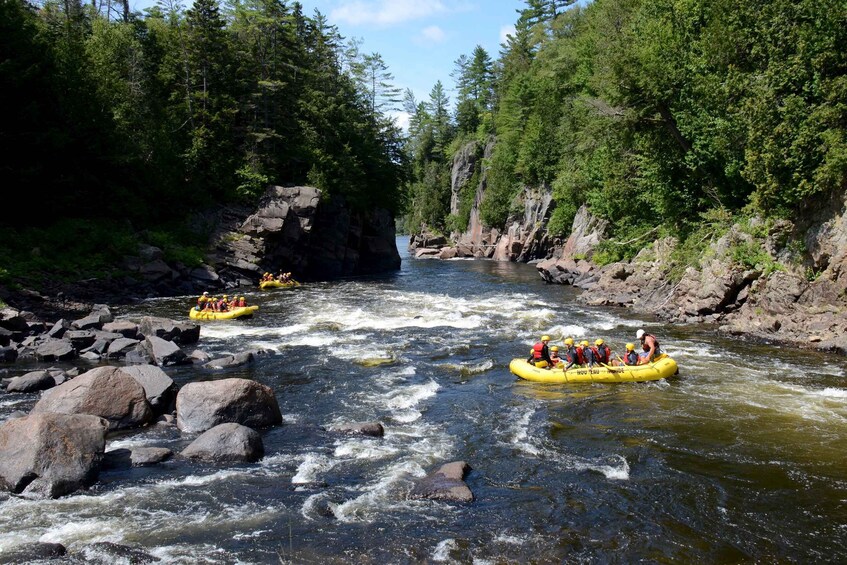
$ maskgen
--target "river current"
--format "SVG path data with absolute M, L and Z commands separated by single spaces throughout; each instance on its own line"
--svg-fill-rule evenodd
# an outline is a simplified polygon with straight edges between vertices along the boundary
M 27 541 L 59 542 L 72 550 L 100 540 L 130 545 L 170 563 L 617 563 L 847 562 L 847 387 L 845 358 L 727 339 L 708 327 L 663 325 L 621 309 L 585 307 L 571 288 L 544 284 L 532 266 L 468 260 L 415 260 L 405 253 L 407 238 L 397 238 L 404 264 L 399 272 L 385 276 L 305 285 L 294 290 L 247 291 L 244 296 L 261 307 L 253 319 L 203 323 L 198 347 L 215 356 L 257 348 L 273 352 L 247 367 L 214 373 L 184 367 L 166 369 L 179 385 L 198 379 L 246 377 L 274 388 L 285 423 L 262 432 L 266 456 L 256 464 L 216 466 L 175 459 L 151 468 L 103 472 L 94 488 L 55 500 L 33 501 L 0 494 L 0 552 Z M 512 357 L 525 357 L 541 333 L 592 340 L 601 336 L 619 353 L 640 326 L 657 335 L 680 369 L 678 377 L 650 383 L 543 385 L 521 381 L 507 370 Z M 473 467 L 466 480 L 476 498 L 470 505 L 406 499 L 414 481 L 442 463 L 464 459 Z M 164 446 L 180 452 L 194 437 L 158 425 L 109 439 L 107 447 Z M 152 300 L 118 312 L 119 317 L 162 316 L 184 320 L 193 297 Z M 385 438 L 337 436 L 323 430 L 332 424 L 379 420 L 386 428 Z M 35 395 L 0 394 L 0 419 L 35 405 Z

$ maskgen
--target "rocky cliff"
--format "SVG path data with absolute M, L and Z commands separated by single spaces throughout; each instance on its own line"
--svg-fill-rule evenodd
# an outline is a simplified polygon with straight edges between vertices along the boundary
M 481 225 L 479 210 L 486 187 L 484 160 L 475 159 L 479 148 L 473 142 L 458 152 L 453 160 L 451 213 L 458 213 L 459 195 L 478 169 L 480 173 L 467 231 L 446 237 L 425 232 L 410 239 L 410 247 L 417 257 L 439 258 L 474 257 L 504 261 L 535 262 L 540 276 L 547 282 L 572 285 L 584 289 L 581 300 L 591 304 L 629 307 L 673 323 L 714 323 L 722 332 L 847 353 L 847 198 L 843 192 L 812 202 L 798 212 L 794 223 L 784 220 L 769 222 L 754 218 L 744 225 L 735 225 L 705 247 L 698 261 L 686 267 L 675 252 L 679 244 L 674 238 L 656 239 L 631 260 L 598 267 L 591 261 L 596 246 L 605 239 L 607 224 L 583 206 L 576 215 L 569 238 L 564 242 L 551 237 L 545 229 L 553 201 L 549 187 L 524 188 L 512 203 L 512 209 L 521 211 L 509 219 L 509 226 L 504 232 Z M 484 157 L 491 156 L 492 142 L 484 148 Z
M 445 237 L 424 230 L 410 239 L 409 247 L 417 257 L 436 257 L 446 259 L 456 257 L 488 258 L 500 261 L 528 262 L 549 256 L 556 241 L 548 235 L 545 225 L 551 211 L 552 191 L 548 185 L 539 188 L 525 187 L 512 203 L 511 210 L 518 210 L 508 220 L 506 229 L 502 231 L 484 226 L 480 216 L 480 208 L 487 185 L 486 159 L 490 158 L 495 141 L 491 138 L 482 148 L 482 159 L 478 157 L 480 147 L 478 141 L 472 141 L 460 149 L 454 157 L 451 172 L 451 214 L 459 215 L 461 194 L 472 190 L 474 195 L 467 230 L 450 234 L 449 240 Z M 467 185 L 477 177 L 479 181 L 475 188 Z
M 84 280 L 73 283 L 50 279 L 42 282 L 40 291 L 0 288 L 0 299 L 21 309 L 37 313 L 45 317 L 90 310 L 93 303 L 121 304 L 140 298 L 191 294 L 203 291 L 244 287 L 255 288 L 260 275 L 266 271 L 290 271 L 298 281 L 325 280 L 346 276 L 370 274 L 400 269 L 400 258 L 396 246 L 394 217 L 386 210 L 359 212 L 350 208 L 342 198 L 325 199 L 317 188 L 270 186 L 256 207 L 231 206 L 218 210 L 205 210 L 195 215 L 191 222 L 196 231 L 211 232 L 210 251 L 203 264 L 191 267 L 167 259 L 164 250 L 144 245 L 136 255 L 126 257 L 122 264 L 123 277 Z

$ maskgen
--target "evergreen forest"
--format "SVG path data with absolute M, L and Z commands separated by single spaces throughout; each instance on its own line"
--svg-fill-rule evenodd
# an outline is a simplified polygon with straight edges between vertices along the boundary
M 408 93 L 404 104 L 412 116 L 408 146 L 411 167 L 409 229 L 414 232 L 424 227 L 447 233 L 466 230 L 479 178 L 478 174 L 459 193 L 458 209 L 450 210 L 450 171 L 454 154 L 473 139 L 479 148 L 496 139 L 485 162 L 487 183 L 479 212 L 485 227 L 503 228 L 524 215 L 520 197 L 525 188 L 542 188 L 553 193 L 554 207 L 547 229 L 566 238 L 576 211 L 583 204 L 610 222 L 613 237 L 637 243 L 606 248 L 594 258 L 601 263 L 629 257 L 656 236 L 701 237 L 702 227 L 746 217 L 790 218 L 829 195 L 844 191 L 847 156 L 847 7 L 842 0 L 598 0 L 577 5 L 569 0 L 526 0 L 518 15 L 516 28 L 495 60 L 481 47 L 455 61 L 456 99 L 453 114 L 441 83 L 435 84 L 427 101 L 418 102 Z
M 529 187 L 552 191 L 554 205 L 547 230 L 564 237 L 582 204 L 611 222 L 612 237 L 638 243 L 609 249 L 598 258 L 609 261 L 632 256 L 650 233 L 688 237 L 709 224 L 737 217 L 789 218 L 828 195 L 845 190 L 847 150 L 847 9 L 843 0 L 591 0 L 526 0 L 516 15 L 515 31 L 493 56 L 480 46 L 456 60 L 452 88 L 437 81 L 425 101 L 400 90 L 379 53 L 362 53 L 360 41 L 344 39 L 319 11 L 307 16 L 299 3 L 285 0 L 196 0 L 189 6 L 178 0 L 161 0 L 144 14 L 130 11 L 127 0 L 0 0 L 0 181 L 15 204 L 0 220 L 0 281 L 35 270 L 95 274 L 143 237 L 185 263 L 200 261 L 203 235 L 184 230 L 189 213 L 255 202 L 268 184 L 298 183 L 318 186 L 329 199 L 341 194 L 356 209 L 382 207 L 403 218 L 410 233 L 426 227 L 447 233 L 466 230 L 482 166 L 460 193 L 457 208 L 451 209 L 451 168 L 454 155 L 471 141 L 492 148 L 484 160 L 486 189 L 479 209 L 485 226 L 502 229 L 519 214 L 521 193 Z M 401 131 L 388 113 L 401 108 L 411 116 L 408 132 Z
M 197 0 L 189 7 L 176 0 L 161 0 L 144 14 L 130 12 L 127 0 L 49 0 L 36 4 L 21 0 L 0 0 L 0 87 L 5 95 L 0 118 L 0 182 L 15 203 L 0 220 L 0 281 L 44 270 L 81 276 L 107 271 L 116 258 L 138 246 L 138 237 L 166 249 L 173 258 L 189 264 L 201 261 L 205 234 L 185 228 L 188 215 L 236 204 L 254 204 L 269 184 L 308 184 L 320 188 L 327 199 L 342 195 L 354 209 L 385 208 L 396 214 L 402 210 L 406 173 L 402 132 L 385 113 L 399 102 L 400 93 L 380 55 L 360 52 L 358 40 L 346 41 L 319 11 L 307 17 L 299 3 L 282 0 Z

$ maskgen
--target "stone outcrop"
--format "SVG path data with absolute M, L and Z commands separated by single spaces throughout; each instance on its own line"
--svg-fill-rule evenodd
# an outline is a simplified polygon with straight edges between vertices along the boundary
M 232 230 L 221 235 L 218 240 L 217 251 L 211 262 L 222 276 L 232 279 L 245 276 L 253 285 L 263 272 L 283 269 L 293 272 L 298 278 L 325 280 L 342 276 L 366 274 L 398 269 L 400 265 L 399 254 L 396 249 L 394 219 L 386 210 L 377 209 L 366 212 L 359 212 L 352 209 L 342 197 L 323 198 L 320 191 L 314 187 L 296 186 L 292 187 L 270 186 L 261 200 L 258 209 Z
M 463 479 L 471 469 L 465 461 L 457 461 L 445 464 L 416 482 L 409 495 L 410 499 L 426 499 L 455 502 L 473 502 L 473 493 Z
M 12 492 L 35 498 L 55 498 L 72 492 L 95 481 L 105 446 L 105 434 L 109 424 L 103 418 L 87 415 L 71 415 L 52 413 L 40 413 L 10 420 L 0 425 L 0 486 Z
M 67 551 L 63 544 L 42 542 L 34 542 L 14 547 L 11 549 L 0 553 L 0 564 L 20 564 L 42 562 L 60 558 L 66 555 Z
M 121 372 L 130 376 L 138 382 L 142 387 L 147 400 L 156 415 L 171 411 L 174 407 L 177 390 L 176 384 L 161 368 L 150 365 L 136 365 L 119 368 Z
M 105 366 L 93 369 L 72 380 L 45 392 L 33 409 L 32 413 L 88 414 L 98 416 L 108 421 L 110 430 L 127 429 L 143 426 L 152 420 L 153 412 L 146 399 L 144 388 L 135 379 L 118 368 Z
M 245 379 L 231 378 L 212 381 L 189 383 L 182 387 L 177 396 L 176 407 L 178 428 L 186 432 L 201 432 L 223 423 L 236 423 L 255 428 L 262 428 L 281 423 L 282 418 L 277 400 L 270 387 Z
M 604 238 L 608 223 L 590 213 L 587 207 L 583 204 L 578 211 L 574 219 L 570 235 L 563 246 L 554 249 L 552 257 L 540 262 L 536 266 L 539 273 L 544 280 L 552 283 L 576 285 L 586 285 L 597 280 L 598 276 L 594 271 L 594 266 L 590 261 L 596 247 Z

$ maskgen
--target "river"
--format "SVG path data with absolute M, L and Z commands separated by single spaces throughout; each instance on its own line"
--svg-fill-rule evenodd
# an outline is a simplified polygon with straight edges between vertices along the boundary
M 294 290 L 250 291 L 244 295 L 261 309 L 251 320 L 204 323 L 198 347 L 215 356 L 259 347 L 273 352 L 248 367 L 214 374 L 187 367 L 167 370 L 180 385 L 200 378 L 247 377 L 275 389 L 285 423 L 263 433 L 266 456 L 257 464 L 214 466 L 175 459 L 155 467 L 105 472 L 92 489 L 56 500 L 32 501 L 0 494 L 0 550 L 31 541 L 59 542 L 72 550 L 100 540 L 130 545 L 171 563 L 492 563 L 629 562 L 847 562 L 847 361 L 842 357 L 729 340 L 708 327 L 662 325 L 624 310 L 585 307 L 572 288 L 544 284 L 532 266 L 468 260 L 416 260 L 405 254 L 406 238 L 397 238 L 403 261 L 401 271 L 385 276 L 305 285 Z M 677 377 L 652 383 L 543 385 L 520 381 L 507 370 L 511 357 L 525 357 L 540 333 L 593 340 L 601 336 L 619 353 L 640 326 L 656 334 L 681 369 Z M 442 463 L 465 459 L 473 469 L 466 479 L 476 498 L 468 505 L 406 499 L 414 480 Z M 109 439 L 107 447 L 162 446 L 179 451 L 192 440 L 175 429 L 158 426 Z M 183 320 L 192 298 L 152 300 L 117 313 L 124 318 L 153 314 Z M 332 424 L 376 420 L 385 424 L 385 438 L 341 437 L 323 431 Z M 0 419 L 34 405 L 34 395 L 0 395 Z

